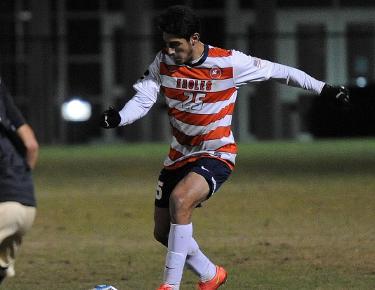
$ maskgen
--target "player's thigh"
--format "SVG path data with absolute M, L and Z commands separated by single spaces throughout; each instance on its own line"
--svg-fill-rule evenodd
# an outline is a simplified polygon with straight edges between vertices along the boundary
M 184 168 L 180 168 L 175 170 L 170 170 L 162 169 L 161 171 L 158 179 L 156 192 L 155 199 L 155 207 L 162 208 L 169 208 L 169 201 L 171 193 L 176 185 L 186 174 L 186 170 Z
M 1 203 L 0 204 L 0 242 L 1 242 L 8 237 L 18 232 L 20 228 L 19 225 L 18 221 L 19 219 L 19 215 L 22 214 L 22 210 L 18 203 L 10 202 L 3 202 Z
M 172 201 L 173 207 L 178 208 L 182 207 L 185 208 L 194 208 L 200 203 L 205 200 L 209 192 L 209 185 L 206 180 L 203 176 L 195 172 L 189 172 L 176 186 L 173 190 L 171 195 L 170 202 Z
M 25 206 L 17 202 L 2 202 L 0 205 L 0 241 L 1 241 L 9 236 L 16 234 L 23 235 L 32 227 L 33 222 L 35 218 L 36 211 L 35 207 Z

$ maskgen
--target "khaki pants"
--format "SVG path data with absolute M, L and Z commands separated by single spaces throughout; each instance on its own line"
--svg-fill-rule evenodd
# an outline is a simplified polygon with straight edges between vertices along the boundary
M 6 276 L 15 276 L 14 266 L 16 254 L 22 242 L 23 237 L 32 226 L 36 213 L 36 207 L 25 206 L 17 202 L 0 202 L 0 267 L 7 268 Z

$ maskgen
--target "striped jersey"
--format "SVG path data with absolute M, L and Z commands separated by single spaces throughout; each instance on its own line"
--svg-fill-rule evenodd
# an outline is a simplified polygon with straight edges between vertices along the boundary
M 168 108 L 169 119 L 172 131 L 172 138 L 169 153 L 164 162 L 166 168 L 176 168 L 196 159 L 204 156 L 221 159 L 233 169 L 237 152 L 237 148 L 231 128 L 232 118 L 236 101 L 238 88 L 247 83 L 274 79 L 289 85 L 320 93 L 324 83 L 313 78 L 300 70 L 247 55 L 235 50 L 229 50 L 205 45 L 202 57 L 192 64 L 176 65 L 172 58 L 162 51 L 158 53 L 155 59 L 145 74 L 134 86 L 136 94 L 124 107 L 120 112 L 121 120 L 120 125 L 130 124 L 145 115 L 156 101 L 158 95 L 164 97 Z

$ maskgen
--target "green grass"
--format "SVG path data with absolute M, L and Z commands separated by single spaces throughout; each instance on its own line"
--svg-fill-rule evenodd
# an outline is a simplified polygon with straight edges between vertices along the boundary
M 375 140 L 342 140 L 307 143 L 267 142 L 240 145 L 236 169 L 229 180 L 216 195 L 195 212 L 193 220 L 195 236 L 201 247 L 214 262 L 225 266 L 229 272 L 229 279 L 224 289 L 375 289 Z M 154 290 L 161 281 L 165 250 L 153 240 L 153 201 L 156 182 L 162 162 L 168 150 L 168 144 L 125 144 L 116 146 L 48 147 L 41 149 L 40 161 L 35 174 L 38 202 L 38 215 L 33 228 L 26 237 L 16 264 L 17 277 L 4 281 L 3 289 L 17 290 L 50 289 L 88 289 L 99 283 L 112 284 L 120 290 Z M 195 289 L 196 277 L 186 270 L 181 290 Z

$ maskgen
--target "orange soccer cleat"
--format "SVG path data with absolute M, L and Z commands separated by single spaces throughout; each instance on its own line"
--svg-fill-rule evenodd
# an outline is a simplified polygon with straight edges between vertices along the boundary
M 227 278 L 227 274 L 226 270 L 222 267 L 218 266 L 216 266 L 216 274 L 212 280 L 205 282 L 199 282 L 198 285 L 198 289 L 201 290 L 215 290 L 217 289 L 226 282 Z
M 161 284 L 157 290 L 173 290 L 173 287 L 171 285 L 167 284 L 162 284 L 162 286 Z

